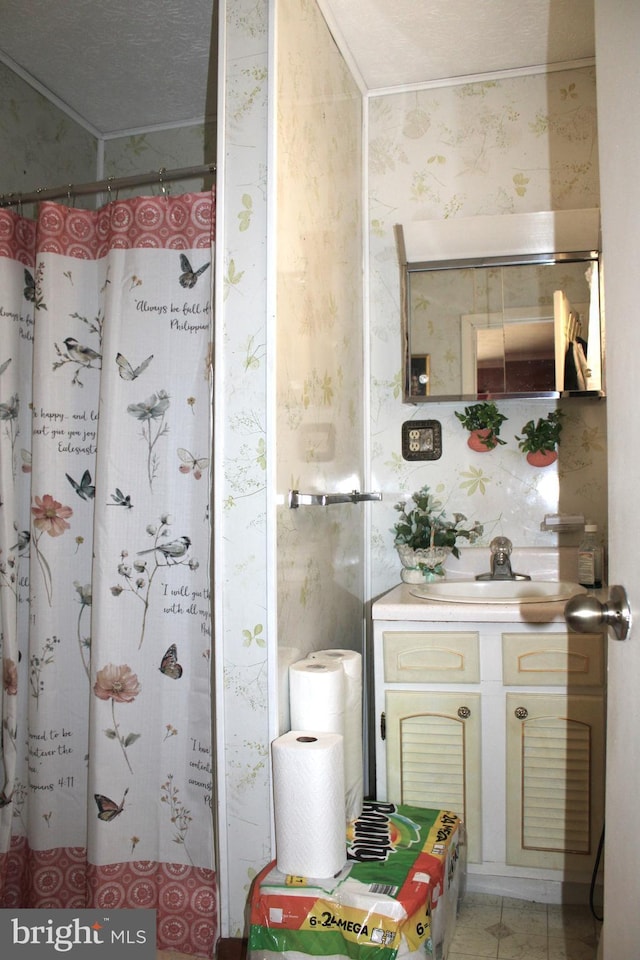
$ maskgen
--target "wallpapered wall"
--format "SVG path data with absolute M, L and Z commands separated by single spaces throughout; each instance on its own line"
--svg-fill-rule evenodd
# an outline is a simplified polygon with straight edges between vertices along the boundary
M 216 122 L 212 120 L 203 123 L 153 131 L 146 131 L 106 140 L 104 144 L 104 177 L 124 177 L 145 172 L 177 169 L 212 162 L 216 160 Z M 166 184 L 165 188 L 173 195 L 205 189 L 212 183 L 211 177 L 202 180 L 176 181 Z M 158 195 L 162 189 L 159 183 L 144 188 L 144 193 Z M 119 192 L 119 198 L 141 193 L 137 190 L 123 190 Z
M 352 504 L 288 509 L 286 495 L 289 489 L 334 493 L 362 489 L 363 432 L 362 139 L 362 97 L 333 42 L 314 1 L 284 0 L 278 5 L 277 190 L 277 367 L 276 380 L 278 531 L 277 554 L 278 588 L 279 713 L 281 733 L 289 729 L 287 665 L 314 650 L 336 647 L 361 650 L 363 637 L 363 506 Z
M 584 514 L 606 532 L 607 501 L 605 400 L 561 400 L 565 416 L 559 461 L 541 471 L 529 466 L 514 439 L 528 419 L 542 417 L 556 405 L 554 401 L 510 400 L 498 404 L 508 418 L 500 434 L 508 443 L 489 453 L 473 453 L 466 445 L 467 435 L 454 414 L 466 404 L 445 402 L 415 406 L 401 404 L 401 359 L 399 277 L 392 225 L 414 220 L 599 207 L 595 68 L 578 69 L 372 97 L 369 101 L 369 184 L 371 315 L 371 437 L 373 486 L 384 491 L 384 502 L 373 512 L 372 561 L 372 596 L 378 595 L 399 581 L 399 566 L 393 545 L 394 504 L 427 482 L 452 512 L 460 512 L 485 524 L 484 545 L 497 534 L 509 537 L 516 546 L 555 546 L 559 535 L 539 530 L 545 513 Z M 438 419 L 442 424 L 443 458 L 429 462 L 405 462 L 401 452 L 401 423 L 414 419 Z M 579 534 L 561 534 L 561 545 L 575 545 Z
M 60 111 L 4 64 L 0 62 L 0 193 L 27 193 L 38 187 L 51 187 L 66 183 L 79 183 L 95 180 L 97 143 L 92 135 Z M 78 201 L 78 206 L 92 206 L 94 200 L 85 197 L 85 202 Z M 24 209 L 25 216 L 31 216 L 31 207 Z
M 218 737 L 219 767 L 227 776 L 221 794 L 221 822 L 227 826 L 221 841 L 228 877 L 228 889 L 221 888 L 221 916 L 228 921 L 228 936 L 243 935 L 245 906 L 253 877 L 271 858 L 269 763 L 269 647 L 276 647 L 269 629 L 268 571 L 272 561 L 267 549 L 267 368 L 267 206 L 268 8 L 266 0 L 242 0 L 221 6 L 220 17 L 225 26 L 224 149 L 225 168 L 216 180 L 224 205 L 223 277 L 221 316 L 217 316 L 215 391 L 216 440 L 214 525 L 215 533 L 216 659 L 219 670 L 217 715 L 224 721 Z
M 225 163 L 224 200 L 226 207 L 224 249 L 224 302 L 216 379 L 220 441 L 219 492 L 222 504 L 216 530 L 223 546 L 216 561 L 217 580 L 222 589 L 218 644 L 224 655 L 224 710 L 229 928 L 230 935 L 242 935 L 246 900 L 254 874 L 271 859 L 269 748 L 279 678 L 272 671 L 278 646 L 285 660 L 321 646 L 358 646 L 362 633 L 362 506 L 289 510 L 284 505 L 288 489 L 350 489 L 359 485 L 363 444 L 362 408 L 361 233 L 359 202 L 361 102 L 313 0 L 288 0 L 278 5 L 277 20 L 268 24 L 268 2 L 241 0 L 226 7 Z M 268 33 L 274 28 L 278 48 L 277 93 L 277 296 L 273 321 L 265 295 L 267 272 L 266 194 L 268 119 Z M 278 624 L 271 621 L 277 604 L 272 590 L 277 535 Z M 277 518 L 269 511 L 277 488 Z M 267 432 L 275 420 L 277 439 Z

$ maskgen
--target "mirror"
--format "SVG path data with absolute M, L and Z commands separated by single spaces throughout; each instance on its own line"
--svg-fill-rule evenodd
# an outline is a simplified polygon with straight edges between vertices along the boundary
M 401 265 L 401 288 L 403 312 L 404 375 L 403 400 L 412 404 L 437 400 L 464 400 L 516 397 L 603 396 L 603 343 L 599 292 L 600 280 L 598 252 L 593 250 L 555 254 L 501 256 L 429 262 L 407 262 L 404 252 L 402 228 L 395 228 Z

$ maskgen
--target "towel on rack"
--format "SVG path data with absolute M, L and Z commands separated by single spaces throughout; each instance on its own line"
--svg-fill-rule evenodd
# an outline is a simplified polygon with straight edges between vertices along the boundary
M 579 337 L 569 342 L 567 348 L 565 356 L 564 375 L 564 390 L 570 391 L 575 390 L 586 390 L 588 386 L 588 380 L 589 372 L 586 355 L 587 351 L 587 344 L 582 338 Z

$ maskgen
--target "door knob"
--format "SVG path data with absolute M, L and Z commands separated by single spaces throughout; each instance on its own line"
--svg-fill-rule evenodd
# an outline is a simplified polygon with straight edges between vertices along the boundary
M 564 609 L 565 620 L 570 628 L 577 632 L 589 633 L 595 632 L 604 625 L 611 626 L 618 640 L 623 640 L 627 637 L 631 627 L 631 612 L 625 588 L 620 585 L 610 586 L 608 602 L 604 603 L 600 602 L 595 596 L 587 594 L 573 596 L 567 602 Z

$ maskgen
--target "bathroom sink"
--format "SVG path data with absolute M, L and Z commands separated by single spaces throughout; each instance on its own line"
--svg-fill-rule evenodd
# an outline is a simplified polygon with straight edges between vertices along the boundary
M 588 591 L 579 584 L 569 581 L 533 580 L 529 581 L 515 580 L 458 581 L 444 580 L 446 581 L 410 586 L 411 595 L 424 600 L 463 603 L 519 604 L 564 601 L 577 594 L 583 594 Z

